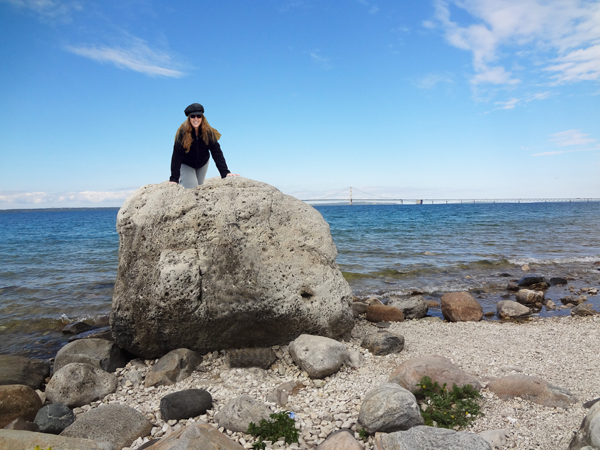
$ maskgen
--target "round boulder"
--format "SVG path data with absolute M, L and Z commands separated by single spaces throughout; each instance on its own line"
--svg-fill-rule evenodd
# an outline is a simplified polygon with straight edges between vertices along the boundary
M 358 420 L 359 424 L 370 434 L 377 432 L 390 432 L 402 430 L 406 430 L 414 426 L 421 425 L 424 423 L 416 398 L 411 392 L 396 384 L 392 383 L 386 383 L 375 388 L 367 392 L 360 409 Z
M 393 306 L 383 305 L 371 305 L 367 307 L 366 316 L 367 320 L 371 322 L 400 322 L 404 321 L 404 315 L 401 309 Z
M 526 316 L 531 314 L 531 310 L 527 307 L 517 302 L 512 301 L 508 300 L 504 300 L 497 303 L 497 316 L 500 318 L 504 318 L 519 317 Z
M 63 367 L 55 373 L 46 388 L 46 394 L 48 399 L 54 403 L 62 403 L 70 407 L 75 407 L 84 405 L 100 399 L 111 393 L 116 392 L 117 382 L 117 378 L 112 374 L 91 365 L 83 363 L 70 363 Z
M 52 403 L 41 408 L 37 413 L 34 421 L 38 426 L 41 433 L 60 434 L 61 432 L 75 421 L 75 416 L 72 410 L 66 405 L 59 403 Z
M 467 292 L 454 292 L 444 294 L 441 299 L 441 305 L 442 313 L 445 319 L 451 322 L 474 321 L 480 321 L 483 317 L 483 310 L 481 306 L 471 294 Z
M 402 351 L 404 347 L 404 336 L 394 334 L 390 332 L 382 330 L 368 335 L 363 340 L 361 346 L 365 348 L 375 355 L 385 355 L 393 353 L 398 353 Z
M 124 367 L 127 363 L 127 358 L 114 342 L 102 339 L 92 338 L 73 341 L 67 344 L 59 350 L 55 358 L 54 367 L 55 372 L 70 363 L 86 363 L 108 372 L 113 372 L 118 368 Z
M 348 357 L 348 352 L 345 345 L 332 339 L 320 336 L 303 335 L 293 341 L 289 346 L 289 351 L 294 361 L 301 369 L 306 371 L 311 378 L 323 378 L 337 372 Z
M 271 412 L 267 406 L 247 395 L 242 395 L 233 399 L 223 408 L 216 414 L 215 419 L 219 426 L 235 432 L 247 432 L 250 422 L 258 425 L 261 420 L 268 420 L 270 416 Z
M 207 391 L 202 389 L 190 389 L 172 393 L 163 397 L 160 402 L 160 408 L 161 416 L 164 421 L 186 419 L 204 414 L 207 410 L 212 408 L 213 402 L 211 394 Z
M 417 295 L 406 298 L 394 297 L 390 297 L 389 301 L 387 304 L 398 308 L 402 311 L 405 319 L 419 319 L 425 317 L 428 311 L 428 303 L 421 295 Z
M 11 423 L 14 419 L 21 418 L 30 422 L 34 419 L 38 410 L 43 406 L 40 398 L 34 390 L 28 386 L 22 385 L 2 385 L 0 388 L 0 429 Z

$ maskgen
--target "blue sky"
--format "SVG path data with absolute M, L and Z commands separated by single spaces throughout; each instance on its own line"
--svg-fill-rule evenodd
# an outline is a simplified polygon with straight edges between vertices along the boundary
M 346 0 L 168 1 L 0 0 L 0 104 L 0 209 L 28 207 L 117 206 L 138 186 L 167 181 L 174 134 L 185 117 L 182 110 L 192 102 L 203 103 L 208 121 L 222 133 L 221 145 L 231 171 L 270 184 L 301 199 L 345 195 L 349 186 L 364 193 L 397 198 L 509 198 L 600 197 L 600 1 L 557 0 L 420 0 L 392 1 Z M 213 163 L 207 176 L 218 175 Z

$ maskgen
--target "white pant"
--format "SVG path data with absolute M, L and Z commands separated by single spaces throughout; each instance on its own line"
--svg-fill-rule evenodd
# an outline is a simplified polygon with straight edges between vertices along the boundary
M 204 181 L 207 171 L 209 165 L 209 161 L 205 165 L 200 168 L 196 169 L 185 164 L 181 164 L 180 173 L 180 182 L 185 188 L 192 189 L 198 185 L 202 185 Z

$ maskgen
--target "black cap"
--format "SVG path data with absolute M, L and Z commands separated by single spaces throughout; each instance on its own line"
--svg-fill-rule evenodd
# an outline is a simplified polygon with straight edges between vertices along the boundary
M 186 116 L 188 116 L 193 113 L 198 114 L 203 114 L 204 112 L 204 108 L 201 104 L 197 103 L 194 103 L 185 108 L 184 112 Z

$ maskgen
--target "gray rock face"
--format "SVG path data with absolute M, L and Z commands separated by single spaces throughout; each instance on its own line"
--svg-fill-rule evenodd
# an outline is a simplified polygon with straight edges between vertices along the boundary
M 567 408 L 578 400 L 571 392 L 566 389 L 552 385 L 537 377 L 519 374 L 515 374 L 493 380 L 486 387 L 502 399 L 517 397 L 548 407 L 558 407 Z
M 210 180 L 193 190 L 166 183 L 141 187 L 124 203 L 117 216 L 117 229 L 120 236 L 119 267 L 114 290 L 111 324 L 117 345 L 147 359 L 161 356 L 176 348 L 188 348 L 202 353 L 229 348 L 264 347 L 288 343 L 304 332 L 338 339 L 348 334 L 354 326 L 351 308 L 352 292 L 335 262 L 337 252 L 327 224 L 314 208 L 266 184 L 242 178 L 231 178 L 222 180 Z
M 568 450 L 581 450 L 587 446 L 597 449 L 600 448 L 600 403 L 595 403 L 590 410 L 582 422 L 581 427 L 573 438 L 569 446 Z
M 361 344 L 362 347 L 368 349 L 373 355 L 385 355 L 393 353 L 398 353 L 403 350 L 405 341 L 403 335 L 397 335 L 384 330 L 366 335 Z
M 243 450 L 244 448 L 221 433 L 213 426 L 206 424 L 193 424 L 179 430 L 162 439 L 152 447 L 152 450 L 180 450 L 184 449 L 231 450 Z
M 242 395 L 233 399 L 223 408 L 216 414 L 215 419 L 219 426 L 235 432 L 246 432 L 250 423 L 255 423 L 257 426 L 262 419 L 268 420 L 270 416 L 271 412 L 267 406 L 247 395 Z
M 348 356 L 346 345 L 332 339 L 320 336 L 314 336 L 303 334 L 293 341 L 289 346 L 289 351 L 294 361 L 301 369 L 306 371 L 311 378 L 323 378 L 338 371 Z
M 46 394 L 48 399 L 53 403 L 61 403 L 71 407 L 81 406 L 102 398 L 107 395 L 116 391 L 117 383 L 117 378 L 112 374 L 91 365 L 82 363 L 70 363 L 63 367 L 55 373 L 46 388 Z
M 526 305 L 538 303 L 543 303 L 544 299 L 544 295 L 543 291 L 535 291 L 526 289 L 522 289 L 516 293 L 516 298 L 517 302 Z
M 405 319 L 419 319 L 425 317 L 428 311 L 428 305 L 426 300 L 422 296 L 419 295 L 406 298 L 390 297 L 388 305 L 396 307 L 402 310 Z
M 481 383 L 473 376 L 455 365 L 447 358 L 437 355 L 426 355 L 424 356 L 408 360 L 399 365 L 389 377 L 388 382 L 396 383 L 412 392 L 418 390 L 418 384 L 423 376 L 427 376 L 434 382 L 438 382 L 441 387 L 445 382 L 450 389 L 455 384 L 460 387 L 470 384 L 475 389 L 480 390 L 482 387 Z
M 375 439 L 375 447 L 381 450 L 436 450 L 440 449 L 449 450 L 493 450 L 488 442 L 482 437 L 476 434 L 465 432 L 458 432 L 448 429 L 423 426 L 418 426 L 405 431 L 401 431 L 388 434 L 382 434 Z
M 497 317 L 501 318 L 522 317 L 531 314 L 531 310 L 527 307 L 517 302 L 508 300 L 504 300 L 497 303 Z
M 75 420 L 75 416 L 72 410 L 67 406 L 60 403 L 52 403 L 41 408 L 37 413 L 34 421 L 38 426 L 41 433 L 59 434 L 66 428 L 72 424 Z
M 598 311 L 595 310 L 591 304 L 586 303 L 582 303 L 574 307 L 571 311 L 571 315 L 585 316 L 589 316 L 598 314 Z
M 376 432 L 390 432 L 402 430 L 406 430 L 410 428 L 424 423 L 416 398 L 410 391 L 392 383 L 385 383 L 367 392 L 360 409 L 358 420 L 359 424 L 368 432 L 372 434 Z
M 204 414 L 207 410 L 212 408 L 213 403 L 212 396 L 206 390 L 200 389 L 189 389 L 169 394 L 162 398 L 160 402 L 160 408 L 161 416 L 164 421 L 186 419 Z
M 202 358 L 197 352 L 183 348 L 172 351 L 160 358 L 159 360 L 147 374 L 145 380 L 145 387 L 160 385 L 170 385 L 189 377 L 201 362 Z
M 115 448 L 119 449 L 130 446 L 131 443 L 139 437 L 147 436 L 150 432 L 152 428 L 152 423 L 148 421 L 143 414 L 130 407 L 123 405 L 112 404 L 108 405 L 102 405 L 85 413 L 78 417 L 76 421 L 62 432 L 61 436 L 89 439 L 96 441 L 106 441 L 111 443 Z
M 17 356 L 4 355 L 0 355 L 0 385 L 26 385 L 35 390 L 39 388 L 49 374 L 50 370 L 50 364 L 46 361 Z
M 0 387 L 0 429 L 11 423 L 15 419 L 19 417 L 28 421 L 33 421 L 38 410 L 42 407 L 42 403 L 36 392 L 28 386 L 22 385 L 4 385 Z
M 120 450 L 108 442 L 97 442 L 87 439 L 81 439 L 58 436 L 50 434 L 27 431 L 5 430 L 0 429 L 0 450 L 31 450 L 38 446 L 44 449 L 51 447 L 56 450 Z
M 56 356 L 54 366 L 54 371 L 56 372 L 69 363 L 85 363 L 99 368 L 107 372 L 113 372 L 118 368 L 124 367 L 127 363 L 127 359 L 121 350 L 116 344 L 107 340 L 94 338 L 77 340 L 69 343 L 59 350 Z
M 268 370 L 277 359 L 275 352 L 270 348 L 250 348 L 246 349 L 238 349 L 230 350 L 227 355 L 228 363 L 231 368 L 238 368 L 257 367 Z

